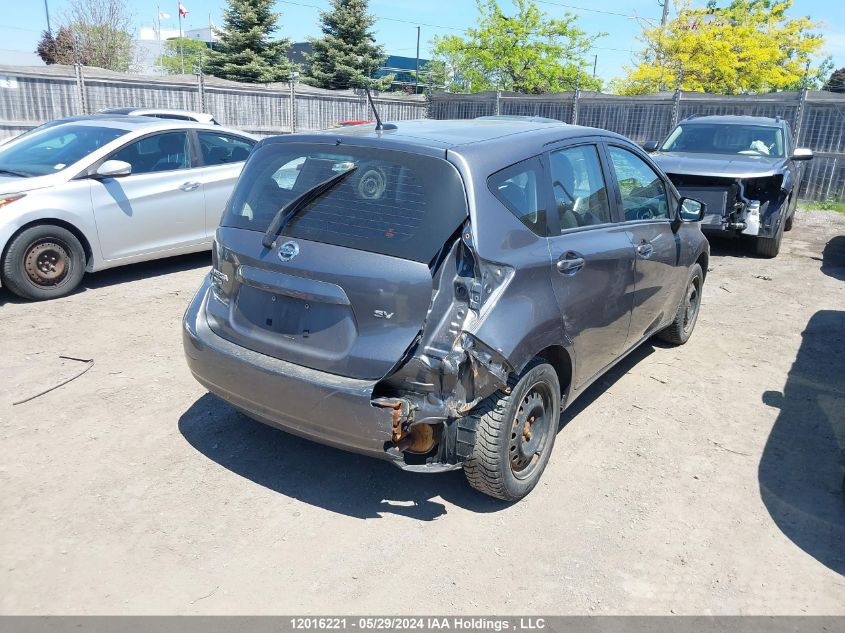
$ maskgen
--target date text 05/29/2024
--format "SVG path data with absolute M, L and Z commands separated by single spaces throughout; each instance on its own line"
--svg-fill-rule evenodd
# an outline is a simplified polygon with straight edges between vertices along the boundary
M 492 631 L 498 633 L 502 631 L 537 631 L 545 629 L 545 620 L 541 618 L 499 618 L 465 617 L 361 617 L 357 618 L 339 617 L 294 617 L 290 619 L 290 627 L 295 630 L 346 630 L 350 629 L 369 630 L 451 630 L 472 632 L 473 631 Z

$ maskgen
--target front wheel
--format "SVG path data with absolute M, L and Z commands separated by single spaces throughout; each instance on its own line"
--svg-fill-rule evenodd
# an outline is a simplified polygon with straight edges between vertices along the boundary
M 498 499 L 513 501 L 523 498 L 536 486 L 549 460 L 559 426 L 561 390 L 557 374 L 553 367 L 541 359 L 534 359 L 525 369 L 520 376 L 509 381 L 510 393 L 498 391 L 481 402 L 470 414 L 476 426 L 476 441 L 472 452 L 464 464 L 464 471 L 469 484 L 477 490 Z
M 668 327 L 657 333 L 658 337 L 664 341 L 673 345 L 683 345 L 688 341 L 694 329 L 699 312 L 704 280 L 702 268 L 697 262 L 691 268 L 684 294 L 673 321 Z
M 760 237 L 756 238 L 756 250 L 757 254 L 763 257 L 770 258 L 776 257 L 779 253 L 781 246 L 783 235 L 786 225 L 786 221 L 782 221 L 776 232 L 775 236 L 770 238 Z
M 85 268 L 85 252 L 79 240 L 69 230 L 53 225 L 37 225 L 23 231 L 13 239 L 9 246 L 2 264 L 3 284 L 18 296 L 33 300 L 43 300 L 60 297 L 68 294 L 78 286 L 84 276 Z

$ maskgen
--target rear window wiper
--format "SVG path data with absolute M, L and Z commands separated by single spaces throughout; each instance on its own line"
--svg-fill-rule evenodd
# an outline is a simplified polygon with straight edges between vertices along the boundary
M 330 190 L 338 184 L 358 167 L 353 164 L 350 168 L 327 179 L 310 188 L 280 208 L 275 215 L 262 240 L 262 245 L 271 250 L 276 246 L 276 238 L 286 225 L 300 210 L 319 197 Z

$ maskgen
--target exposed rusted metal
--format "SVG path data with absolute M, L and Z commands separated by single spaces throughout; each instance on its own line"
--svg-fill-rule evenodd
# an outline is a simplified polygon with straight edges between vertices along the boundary
M 24 267 L 27 274 L 32 281 L 38 285 L 43 286 L 54 285 L 62 280 L 67 273 L 70 256 L 62 245 L 51 241 L 43 241 L 30 246 L 24 257 Z
M 434 427 L 428 424 L 417 424 L 410 427 L 407 433 L 396 443 L 397 449 L 401 452 L 410 451 L 408 452 L 423 454 L 432 450 L 437 442 L 437 434 Z

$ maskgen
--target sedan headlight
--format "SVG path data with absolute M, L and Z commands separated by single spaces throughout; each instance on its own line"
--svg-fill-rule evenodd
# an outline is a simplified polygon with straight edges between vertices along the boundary
M 27 194 L 21 193 L 16 194 L 0 195 L 0 208 L 4 207 L 11 203 L 24 197 Z

